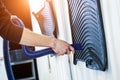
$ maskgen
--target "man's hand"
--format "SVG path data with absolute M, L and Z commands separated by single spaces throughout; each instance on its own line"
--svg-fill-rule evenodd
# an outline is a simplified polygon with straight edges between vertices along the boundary
M 74 55 L 75 50 L 74 49 L 71 45 L 66 42 L 62 40 L 56 39 L 54 38 L 53 42 L 52 46 L 53 44 L 52 48 L 57 54 L 58 55 L 62 55 L 71 53 L 70 52 L 71 50 Z

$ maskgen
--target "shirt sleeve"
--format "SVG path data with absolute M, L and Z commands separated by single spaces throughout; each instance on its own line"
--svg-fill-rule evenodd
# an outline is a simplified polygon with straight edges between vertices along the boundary
M 13 24 L 10 19 L 11 14 L 7 11 L 2 2 L 2 0 L 0 0 L 0 36 L 5 39 L 13 42 L 19 43 L 20 42 L 23 30 L 24 29 L 18 26 Z

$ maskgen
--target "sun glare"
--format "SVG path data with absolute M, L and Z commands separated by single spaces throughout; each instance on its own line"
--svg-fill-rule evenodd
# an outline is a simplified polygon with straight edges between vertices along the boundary
M 44 5 L 45 0 L 29 0 L 30 7 L 32 11 L 37 12 L 41 9 Z

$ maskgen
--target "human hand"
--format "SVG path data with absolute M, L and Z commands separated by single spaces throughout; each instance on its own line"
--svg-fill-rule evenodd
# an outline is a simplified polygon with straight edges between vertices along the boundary
M 56 39 L 53 40 L 53 45 L 52 49 L 58 54 L 56 55 L 62 55 L 71 53 L 70 52 L 71 50 L 74 55 L 75 51 L 73 47 L 69 44 L 66 42 L 62 40 Z

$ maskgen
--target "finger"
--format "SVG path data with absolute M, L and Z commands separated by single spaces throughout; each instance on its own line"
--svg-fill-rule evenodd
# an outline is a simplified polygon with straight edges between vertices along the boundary
M 70 54 L 70 52 L 69 48 L 67 49 L 66 50 L 66 54 Z
M 75 53 L 75 49 L 71 46 L 69 48 L 71 52 L 72 50 L 73 55 Z
M 59 51 L 58 55 L 61 56 L 59 55 L 64 55 L 66 52 L 66 50 L 64 49 L 60 51 Z
M 56 55 L 60 56 L 60 52 L 58 50 L 54 49 L 53 50 L 56 54 Z

